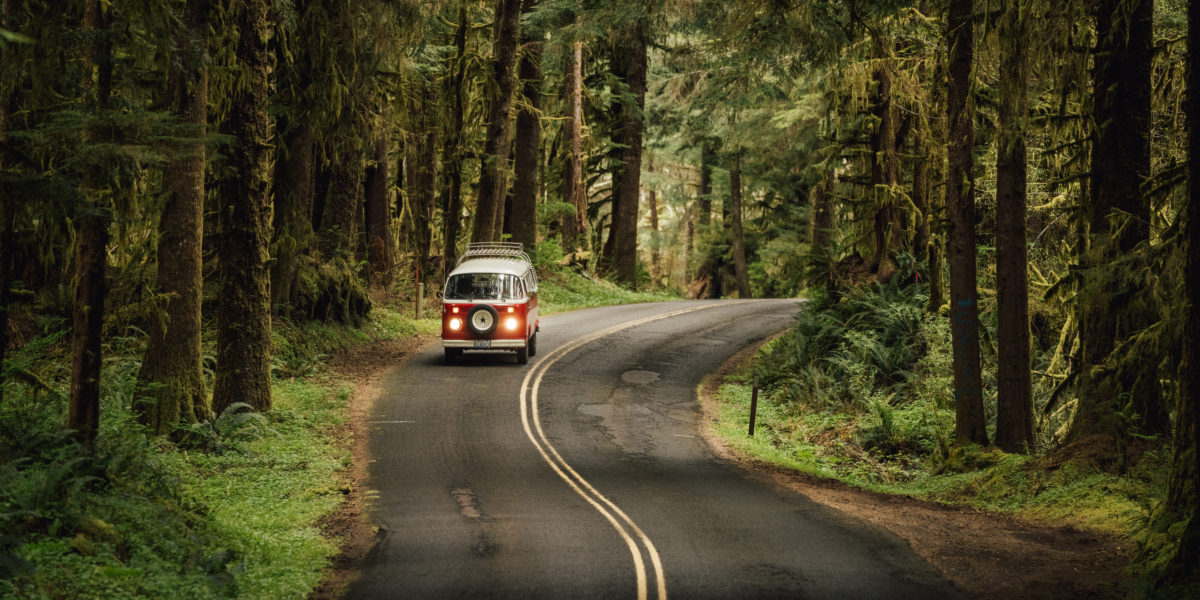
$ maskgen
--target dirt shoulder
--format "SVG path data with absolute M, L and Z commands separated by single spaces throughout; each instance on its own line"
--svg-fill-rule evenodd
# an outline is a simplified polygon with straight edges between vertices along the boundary
M 699 393 L 705 421 L 701 433 L 717 455 L 738 465 L 753 476 L 792 490 L 819 503 L 884 528 L 907 541 L 914 550 L 969 596 L 982 599 L 1121 598 L 1127 596 L 1117 585 L 1128 562 L 1132 546 L 1108 535 L 1071 528 L 1039 525 L 1008 516 L 968 508 L 948 506 L 910 498 L 867 491 L 836 481 L 799 473 L 737 454 L 716 435 L 712 426 L 718 413 L 716 391 L 725 377 L 754 355 L 758 347 L 749 347 L 733 357 L 703 383 Z
M 342 592 L 352 581 L 356 573 L 354 566 L 375 545 L 378 529 L 368 520 L 367 488 L 366 484 L 370 457 L 368 445 L 368 423 L 374 404 L 383 392 L 380 382 L 382 375 L 434 339 L 435 334 L 403 338 L 370 344 L 335 356 L 330 366 L 335 373 L 353 383 L 354 389 L 349 400 L 349 423 L 338 428 L 334 438 L 343 440 L 352 454 L 352 466 L 341 474 L 342 484 L 347 491 L 345 499 L 335 512 L 321 521 L 319 525 L 326 536 L 341 540 L 339 553 L 324 571 L 320 583 L 308 597 L 313 600 L 329 600 L 340 597 Z

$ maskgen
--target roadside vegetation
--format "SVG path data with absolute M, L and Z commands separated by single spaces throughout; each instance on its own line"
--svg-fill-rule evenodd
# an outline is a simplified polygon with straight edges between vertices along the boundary
M 993 446 L 956 445 L 952 382 L 949 376 L 952 351 L 948 321 L 939 314 L 927 314 L 928 287 L 916 282 L 916 270 L 903 268 L 886 283 L 868 282 L 848 290 L 835 302 L 816 290 L 788 332 L 772 340 L 722 382 L 718 391 L 719 419 L 712 428 L 738 453 L 772 464 L 875 491 L 1014 515 L 1032 522 L 1096 530 L 1134 542 L 1140 558 L 1129 575 L 1132 583 L 1153 574 L 1180 534 L 1181 523 L 1159 531 L 1149 525 L 1167 497 L 1171 463 L 1170 448 L 1163 440 L 1147 436 L 1119 449 L 1120 469 L 1104 461 L 1104 454 L 1061 445 L 1071 414 L 1051 401 L 1057 394 L 1055 371 L 1068 368 L 1055 353 L 1062 318 L 1044 306 L 1037 308 L 1040 334 L 1035 341 L 1034 363 L 1044 375 L 1034 386 L 1039 437 L 1030 453 L 1006 453 Z M 984 373 L 995 373 L 994 315 L 984 310 Z M 760 386 L 755 435 L 747 436 L 754 377 Z M 984 404 L 989 415 L 996 415 L 996 382 L 985 375 Z M 988 426 L 989 435 L 995 431 L 994 416 Z
M 217 416 L 179 427 L 167 437 L 152 436 L 136 419 L 131 405 L 145 337 L 135 330 L 108 343 L 101 399 L 101 429 L 91 454 L 62 425 L 65 419 L 69 374 L 65 368 L 62 323 L 45 323 L 45 333 L 8 356 L 0 414 L 0 598 L 306 598 L 340 545 L 322 533 L 320 520 L 334 511 L 349 491 L 339 473 L 351 465 L 346 436 L 351 383 L 328 368 L 331 357 L 360 345 L 406 337 L 436 334 L 440 322 L 431 310 L 424 319 L 413 319 L 411 302 L 377 305 L 359 327 L 319 322 L 300 324 L 277 320 L 273 329 L 272 409 L 262 414 L 236 404 Z M 677 298 L 668 292 L 634 292 L 579 271 L 558 266 L 552 248 L 551 259 L 541 264 L 543 297 L 551 313 L 590 306 Z

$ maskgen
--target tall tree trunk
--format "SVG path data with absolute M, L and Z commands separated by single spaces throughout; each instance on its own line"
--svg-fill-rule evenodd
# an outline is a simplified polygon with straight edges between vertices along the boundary
M 341 257 L 352 260 L 355 255 L 356 243 L 358 234 L 359 212 L 363 203 L 364 159 L 361 116 L 355 109 L 347 109 L 342 120 L 343 125 L 335 134 L 329 189 L 325 199 L 319 233 L 323 255 L 328 258 Z
M 661 258 L 659 234 L 659 217 L 657 191 L 655 187 L 651 187 L 648 191 L 647 197 L 648 201 L 649 222 L 652 238 L 651 243 L 649 273 L 652 285 L 657 286 L 660 282 L 661 275 L 660 264 Z M 647 170 L 650 174 L 655 172 L 653 155 L 647 157 Z
M 729 210 L 732 240 L 732 249 L 735 271 L 735 279 L 738 292 L 738 297 L 744 299 L 752 297 L 748 277 L 742 214 L 741 155 L 741 148 L 735 150 L 731 158 L 730 167 L 730 206 Z
M 569 62 L 569 73 L 566 77 L 568 102 L 570 107 L 569 115 L 563 126 L 566 137 L 570 140 L 568 145 L 570 153 L 564 187 L 564 200 L 575 208 L 573 213 L 566 215 L 563 220 L 563 247 L 569 251 L 587 246 L 587 212 L 582 143 L 583 132 L 582 127 L 583 116 L 582 107 L 582 43 L 577 41 L 572 44 L 571 60 Z
M 90 445 L 95 438 L 99 425 L 100 376 L 102 363 L 101 342 L 106 289 L 105 280 L 109 217 L 107 210 L 101 207 L 89 207 L 84 214 L 77 217 L 78 227 L 76 235 L 75 264 L 76 268 L 73 307 L 72 346 L 72 373 L 67 428 L 75 431 L 81 441 Z
M 621 152 L 622 165 L 615 192 L 619 200 L 614 206 L 613 229 L 611 234 L 615 236 L 614 251 L 614 267 L 617 281 L 630 285 L 637 285 L 637 224 L 639 213 L 641 160 L 644 124 L 643 115 L 647 70 L 647 48 L 644 29 L 645 25 L 640 22 L 632 28 L 624 53 L 626 81 L 629 98 L 622 103 L 621 119 L 622 139 L 625 147 Z
M 832 171 L 824 176 L 824 180 L 813 186 L 811 193 L 812 211 L 812 230 L 810 236 L 812 252 L 815 256 L 824 257 L 827 263 L 822 271 L 821 281 L 810 281 L 810 285 L 822 284 L 824 288 L 827 303 L 837 301 L 837 288 L 834 276 L 835 260 L 831 246 L 834 231 L 833 208 L 829 198 L 830 190 L 832 183 Z
M 11 298 L 12 257 L 14 250 L 14 235 L 15 203 L 8 189 L 0 186 L 0 405 L 3 405 L 3 366 L 9 343 L 9 309 Z M 8 105 L 4 102 L 0 102 L 0 145 L 6 141 Z M 8 29 L 10 8 L 7 0 L 0 0 L 0 27 Z M 0 46 L 0 63 L 9 59 L 5 46 Z M 0 156 L 0 171 L 5 167 L 2 154 Z
M 493 78 L 496 86 L 490 104 L 486 137 L 479 182 L 479 191 L 471 240 L 475 242 L 498 241 L 498 232 L 503 222 L 502 208 L 505 197 L 505 175 L 509 154 L 510 131 L 509 118 L 513 101 L 514 74 L 519 28 L 520 0 L 496 0 L 493 52 Z
M 871 187 L 874 200 L 873 230 L 874 246 L 869 265 L 872 272 L 877 272 L 884 261 L 889 260 L 891 247 L 895 240 L 898 227 L 898 218 L 893 191 L 899 177 L 899 163 L 896 146 L 897 128 L 895 112 L 892 105 L 891 93 L 892 79 L 890 61 L 887 57 L 888 52 L 882 48 L 882 42 L 877 42 L 881 65 L 876 71 L 875 77 L 877 84 L 877 101 L 875 112 L 878 122 L 878 129 L 872 137 L 874 154 L 871 172 Z
M 530 30 L 522 32 L 521 39 L 522 52 L 519 64 L 519 73 L 525 101 L 517 112 L 515 137 L 514 180 L 512 199 L 512 212 L 510 216 L 512 241 L 521 243 L 532 252 L 537 240 L 537 211 L 539 158 L 541 147 L 541 132 L 540 115 L 542 78 L 541 69 L 542 46 L 540 40 L 544 32 Z M 525 0 L 521 12 L 527 14 L 536 8 L 538 0 Z
M 951 319 L 953 346 L 954 393 L 956 409 L 956 441 L 960 444 L 987 444 L 986 422 L 983 405 L 978 332 L 978 298 L 976 285 L 975 208 L 975 185 L 973 171 L 973 106 L 970 100 L 973 61 L 972 0 L 951 0 L 947 33 L 949 52 L 949 83 L 947 114 L 950 124 L 949 151 L 949 168 L 946 189 L 946 205 L 949 212 L 949 244 Z
M 301 116 L 285 134 L 278 154 L 273 196 L 274 202 L 271 253 L 273 260 L 271 267 L 271 285 L 272 305 L 278 308 L 293 302 L 303 258 L 313 240 L 313 211 L 316 181 L 313 132 L 307 116 Z
M 1081 362 L 1079 366 L 1078 408 L 1069 437 L 1073 442 L 1098 435 L 1119 443 L 1125 439 L 1117 412 L 1138 412 L 1145 423 L 1165 421 L 1157 388 L 1158 370 L 1146 364 L 1132 380 L 1113 376 L 1101 368 L 1120 339 L 1147 325 L 1146 319 L 1114 305 L 1118 284 L 1110 266 L 1113 259 L 1128 253 L 1149 237 L 1149 206 L 1140 189 L 1150 173 L 1151 67 L 1153 56 L 1153 0 L 1101 0 L 1097 9 L 1097 47 L 1093 60 L 1093 133 L 1090 198 L 1086 216 L 1089 229 L 1088 247 L 1081 257 L 1087 292 L 1081 295 L 1080 318 Z M 1117 231 L 1112 228 L 1111 218 L 1127 214 L 1128 222 Z M 1134 405 L 1127 408 L 1118 402 L 1127 396 Z
M 698 195 L 698 223 L 702 232 L 711 224 L 712 208 L 712 171 L 714 151 L 710 140 L 704 139 L 701 144 L 700 169 L 700 177 Z
M 191 423 L 208 414 L 202 367 L 201 326 L 203 214 L 206 163 L 205 150 L 208 92 L 208 66 L 207 35 L 210 6 L 207 0 L 189 0 L 185 6 L 182 24 L 175 40 L 178 55 L 170 72 L 167 95 L 180 122 L 192 126 L 194 139 L 183 148 L 185 154 L 168 162 L 163 175 L 165 201 L 159 224 L 158 257 L 158 285 L 166 300 L 163 318 L 150 320 L 147 349 L 138 378 L 135 406 L 140 420 L 155 434 L 167 434 L 178 422 Z
M 1177 406 L 1173 457 L 1167 503 L 1173 522 L 1177 518 L 1186 519 L 1187 524 L 1180 538 L 1169 574 L 1174 580 L 1200 582 L 1200 465 L 1200 278 L 1194 275 L 1200 267 L 1200 160 L 1190 160 L 1188 164 L 1189 186 L 1183 224 L 1186 255 L 1183 273 L 1193 274 L 1185 279 L 1187 315 L 1185 328 L 1183 365 L 1179 389 L 1181 393 Z M 1190 157 L 1196 157 L 1200 151 L 1200 67 L 1200 46 L 1197 42 L 1197 29 L 1200 25 L 1200 2 L 1191 2 L 1187 9 L 1189 32 L 1187 41 L 1188 51 L 1187 111 L 1189 120 L 1188 143 Z
M 373 154 L 373 162 L 367 170 L 366 179 L 365 216 L 367 233 L 368 261 L 370 280 L 374 286 L 389 287 L 393 279 L 394 243 L 391 233 L 391 216 L 388 168 L 388 137 L 383 133 L 387 129 L 381 126 L 374 143 Z M 421 256 L 422 262 L 427 257 Z M 428 231 L 428 224 L 424 230 Z
M 234 139 L 230 159 L 235 172 L 222 187 L 218 220 L 220 240 L 218 251 L 218 279 L 221 292 L 217 304 L 217 364 L 213 396 L 213 410 L 218 414 L 234 403 L 243 402 L 262 412 L 271 406 L 270 370 L 271 342 L 269 279 L 266 268 L 273 153 L 274 124 L 268 112 L 273 64 L 267 46 L 273 28 L 268 0 L 243 0 L 235 9 L 234 20 L 241 32 L 236 50 L 241 85 L 234 90 L 228 124 Z
M 1025 127 L 1028 111 L 1027 91 L 1028 61 L 1025 53 L 1028 3 L 1023 0 L 1007 0 L 1000 24 L 999 37 L 1003 46 L 1000 74 L 999 130 L 996 173 L 997 182 L 996 219 L 998 318 L 998 352 L 996 442 L 1005 452 L 1028 452 L 1033 443 L 1030 338 L 1028 308 L 1026 217 L 1026 156 Z
M 455 56 L 447 71 L 443 98 L 452 98 L 450 105 L 452 112 L 443 146 L 443 179 L 441 197 L 443 221 L 443 270 L 446 275 L 454 268 L 457 258 L 457 242 L 461 226 L 462 208 L 462 138 L 464 126 L 464 106 L 463 93 L 465 66 L 466 35 L 469 27 L 465 3 L 459 3 L 459 21 L 455 36 Z
M 429 81 L 422 85 L 421 99 L 414 101 L 412 110 L 414 131 L 410 132 L 406 144 L 406 185 L 408 209 L 406 224 L 410 231 L 408 237 L 411 241 L 420 279 L 425 281 L 430 267 L 430 257 L 432 245 L 432 224 L 437 200 L 436 193 L 438 179 L 437 166 L 437 124 L 436 119 L 438 100 L 435 89 Z
M 84 174 L 85 193 L 89 196 L 78 210 L 74 258 L 75 268 L 72 315 L 72 371 L 67 420 L 67 428 L 74 431 L 81 442 L 89 447 L 94 442 L 99 426 L 99 405 L 102 358 L 102 331 L 106 290 L 105 273 L 111 215 L 107 206 L 102 205 L 98 199 L 107 179 L 103 166 L 89 167 Z M 112 73 L 111 42 L 97 41 L 84 58 L 88 66 L 85 87 L 94 90 L 94 109 L 101 114 L 108 109 L 111 95 Z M 84 29 L 92 33 L 108 28 L 108 10 L 98 1 L 89 1 L 85 7 Z M 85 135 L 89 142 L 103 136 L 99 128 L 90 128 Z
M 917 212 L 917 221 L 912 240 L 914 256 L 919 260 L 929 259 L 930 227 L 929 172 L 929 159 L 925 128 L 918 122 L 913 129 L 913 158 L 912 190 L 911 195 L 914 207 Z M 930 262 L 930 270 L 934 266 Z

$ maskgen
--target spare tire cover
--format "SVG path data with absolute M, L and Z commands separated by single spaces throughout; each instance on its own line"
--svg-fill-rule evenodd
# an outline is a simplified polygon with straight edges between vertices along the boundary
M 471 332 L 478 336 L 486 336 L 491 334 L 497 327 L 499 320 L 499 316 L 496 310 L 492 306 L 485 304 L 475 305 L 468 313 L 466 321 Z

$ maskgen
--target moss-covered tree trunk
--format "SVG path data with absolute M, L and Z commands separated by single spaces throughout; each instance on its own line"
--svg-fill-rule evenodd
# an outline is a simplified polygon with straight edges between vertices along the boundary
M 1006 452 L 1028 452 L 1033 442 L 1031 386 L 1031 356 L 1028 305 L 1026 218 L 1026 154 L 1025 131 L 1028 109 L 1027 93 L 1028 63 L 1026 55 L 1026 27 L 1028 3 L 1023 0 L 1007 0 L 1000 25 L 999 38 L 1003 44 L 1000 74 L 999 130 L 996 173 L 997 182 L 996 219 L 998 318 L 997 334 L 998 348 L 996 443 Z
M 190 423 L 208 415 L 208 408 L 202 369 L 201 328 L 203 212 L 206 168 L 205 143 L 208 95 L 208 59 L 207 42 L 209 0 L 189 0 L 185 7 L 181 26 L 175 37 L 176 57 L 169 75 L 167 96 L 179 121 L 191 126 L 193 139 L 182 148 L 183 154 L 168 162 L 163 175 L 164 203 L 159 225 L 157 282 L 166 302 L 161 318 L 153 318 L 149 324 L 149 338 L 135 393 L 135 406 L 140 420 L 155 434 L 166 434 L 178 423 Z
M 1097 447 L 1115 448 L 1125 434 L 1119 412 L 1140 414 L 1143 426 L 1153 423 L 1160 429 L 1165 421 L 1157 388 L 1157 368 L 1139 364 L 1133 376 L 1114 376 L 1114 370 L 1105 366 L 1118 340 L 1149 324 L 1118 304 L 1116 296 L 1122 283 L 1113 270 L 1112 260 L 1128 253 L 1149 237 L 1149 206 L 1140 189 L 1150 173 L 1151 68 L 1153 56 L 1153 0 L 1102 0 L 1097 7 L 1097 47 L 1093 58 L 1092 139 L 1090 201 L 1086 207 L 1088 242 L 1080 261 L 1086 270 L 1084 291 L 1079 302 L 1081 361 L 1079 367 L 1078 410 L 1068 439 L 1079 442 L 1095 435 L 1105 438 Z M 1113 218 L 1124 222 L 1120 228 L 1114 229 Z
M 89 205 L 77 219 L 72 334 L 72 370 L 67 422 L 67 428 L 76 432 L 80 440 L 87 445 L 94 441 L 99 425 L 100 380 L 102 361 L 102 329 L 104 316 L 106 249 L 109 237 L 108 228 L 110 217 L 104 208 Z
M 948 146 L 949 168 L 946 189 L 946 206 L 949 213 L 949 249 L 951 317 L 953 348 L 952 362 L 956 413 L 956 443 L 987 444 L 986 424 L 983 403 L 980 358 L 975 236 L 976 218 L 973 166 L 973 106 L 970 100 L 973 61 L 972 0 L 950 0 L 947 38 L 949 82 L 947 116 L 950 124 Z
M 230 162 L 235 172 L 221 188 L 218 221 L 220 242 L 218 249 L 218 278 L 220 289 L 217 305 L 217 364 L 213 396 L 213 410 L 218 414 L 234 403 L 243 402 L 260 411 L 271 407 L 270 369 L 271 343 L 269 275 L 266 269 L 273 153 L 274 124 L 268 111 L 273 65 L 267 46 L 273 29 L 268 0 L 245 0 L 237 4 L 232 20 L 240 33 L 236 49 L 240 84 L 234 90 L 228 124 L 234 141 L 230 150 Z
M 1200 277 L 1194 276 L 1200 269 L 1200 160 L 1191 160 L 1188 166 L 1189 184 L 1183 229 L 1186 251 L 1183 273 L 1191 275 L 1185 281 L 1187 312 L 1186 317 L 1183 364 L 1179 386 L 1180 394 L 1177 407 L 1172 468 L 1169 484 L 1167 507 L 1170 515 L 1187 521 L 1168 575 L 1173 579 L 1195 586 L 1200 580 Z M 1195 158 L 1200 148 L 1200 89 L 1200 46 L 1196 28 L 1200 26 L 1200 2 L 1191 2 L 1187 9 L 1189 29 L 1188 42 L 1188 117 L 1191 124 L 1188 134 L 1189 153 Z
M 407 176 L 405 182 L 408 202 L 406 224 L 409 232 L 408 236 L 421 280 L 426 278 L 429 267 L 438 177 L 436 109 L 438 102 L 436 91 L 430 82 L 422 85 L 420 97 L 414 100 L 411 112 L 415 126 L 406 142 L 406 163 Z
M 871 168 L 871 192 L 873 200 L 873 252 L 868 264 L 871 272 L 878 272 L 885 261 L 889 260 L 892 245 L 896 240 L 898 229 L 898 217 L 894 190 L 899 178 L 899 162 L 896 145 L 897 133 L 896 113 L 892 103 L 892 81 L 891 62 L 882 43 L 877 43 L 877 54 L 880 65 L 875 72 L 875 80 L 877 85 L 875 111 L 877 122 L 876 130 L 872 136 L 873 158 Z
M 567 71 L 564 75 L 568 110 L 568 114 L 563 126 L 565 140 L 564 145 L 569 151 L 564 177 L 563 198 L 573 207 L 573 211 L 564 216 L 562 223 L 562 236 L 564 248 L 568 251 L 586 247 L 588 222 L 587 217 L 586 192 L 584 183 L 582 87 L 582 42 L 576 41 L 572 45 Z
M 497 0 L 495 16 L 492 71 L 495 87 L 489 104 L 488 123 L 479 182 L 479 191 L 471 240 L 477 242 L 497 241 L 503 221 L 503 203 L 506 195 L 505 175 L 509 156 L 510 134 L 510 117 L 515 82 L 514 76 L 519 28 L 520 0 Z
M 99 426 L 100 381 L 102 364 L 102 334 L 106 288 L 105 275 L 111 213 L 101 200 L 109 175 L 102 164 L 88 167 L 84 174 L 85 197 L 77 208 L 75 240 L 72 316 L 72 369 L 66 428 L 74 431 L 81 442 L 89 446 L 94 442 Z M 84 58 L 86 78 L 84 88 L 93 92 L 91 108 L 100 114 L 108 109 L 112 88 L 112 47 L 106 36 L 95 34 L 108 28 L 108 9 L 96 0 L 86 2 L 83 29 L 94 36 Z M 100 127 L 90 127 L 85 134 L 85 143 L 99 142 L 104 134 Z
M 442 164 L 441 205 L 443 221 L 443 269 L 447 275 L 457 262 L 457 242 L 461 226 L 462 208 L 462 139 L 464 124 L 464 92 L 466 36 L 469 25 L 466 10 L 466 3 L 461 3 L 459 10 L 459 18 L 455 36 L 455 55 L 448 67 L 443 90 L 443 99 L 452 99 L 448 107 L 451 112 L 448 119 L 444 138 Z
M 314 235 L 313 226 L 313 209 L 316 179 L 313 131 L 306 115 L 290 121 L 291 126 L 285 131 L 281 130 L 281 141 L 274 181 L 271 255 L 273 259 L 271 267 L 271 293 L 273 306 L 280 307 L 296 303 L 300 272 L 306 261 Z
M 329 189 L 325 199 L 318 234 L 323 255 L 327 258 L 338 258 L 354 260 L 364 193 L 363 185 L 365 164 L 364 147 L 361 134 L 364 129 L 361 115 L 354 109 L 347 109 L 332 146 L 333 153 Z
M 544 35 L 540 29 L 526 28 L 521 33 L 522 52 L 519 63 L 518 75 L 521 82 L 524 101 L 517 111 L 514 156 L 514 181 L 512 199 L 512 211 L 510 218 L 512 241 L 524 244 L 525 248 L 532 250 L 536 242 L 537 232 L 537 222 L 538 174 L 540 165 L 541 129 L 540 117 L 542 80 L 541 69 L 542 46 L 540 39 Z M 536 8 L 538 0 L 524 0 L 522 13 L 528 13 Z
M 698 190 L 698 208 L 697 221 L 703 234 L 711 223 L 712 215 L 712 171 L 715 151 L 710 140 L 704 139 L 701 143 L 700 168 Z
M 367 233 L 368 263 L 369 278 L 372 284 L 383 287 L 389 286 L 393 278 L 394 246 L 391 231 L 391 212 L 388 169 L 388 141 L 384 127 L 379 127 L 373 145 L 373 160 L 366 174 L 366 195 L 364 209 Z M 420 257 L 423 265 L 427 262 L 428 246 L 425 245 L 425 255 Z M 429 228 L 428 223 L 425 228 L 426 233 Z
M 735 279 L 738 292 L 738 297 L 744 299 L 752 297 L 748 277 L 746 253 L 742 214 L 741 148 L 735 150 L 730 159 L 730 206 L 729 210 L 733 260 L 735 269 Z
M 647 71 L 647 43 L 644 24 L 640 22 L 634 26 L 624 42 L 625 82 L 628 87 L 628 95 L 622 103 L 620 124 L 622 142 L 625 146 L 621 151 L 621 168 L 619 177 L 615 182 L 615 193 L 619 198 L 614 207 L 612 234 L 614 238 L 614 271 L 616 280 L 631 286 L 637 284 L 637 225 L 640 201 L 640 181 L 644 124 L 643 119 Z
M 822 285 L 828 302 L 837 301 L 837 289 L 834 274 L 833 256 L 831 247 L 834 230 L 833 207 L 829 197 L 829 190 L 832 185 L 832 173 L 828 173 L 821 182 L 813 186 L 811 191 L 812 221 L 812 228 L 810 233 L 811 253 L 815 256 L 827 258 L 827 262 L 822 270 L 820 279 L 816 281 L 809 281 L 810 285 Z

